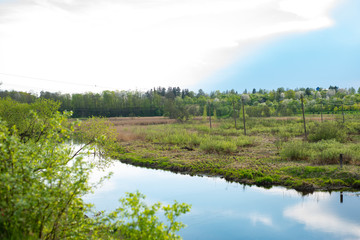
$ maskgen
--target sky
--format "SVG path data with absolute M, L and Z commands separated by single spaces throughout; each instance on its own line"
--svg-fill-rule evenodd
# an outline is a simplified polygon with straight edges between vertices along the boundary
M 245 89 L 266 89 L 308 87 L 328 87 L 335 84 L 341 88 L 360 87 L 360 26 L 360 1 L 354 0 L 152 0 L 0 0 L 0 89 L 24 91 L 37 93 L 41 91 L 62 92 L 100 92 L 104 90 L 136 90 L 145 91 L 158 86 L 187 88 L 195 91 L 202 89 L 208 92 L 218 90 L 223 91 L 233 89 L 241 92 Z

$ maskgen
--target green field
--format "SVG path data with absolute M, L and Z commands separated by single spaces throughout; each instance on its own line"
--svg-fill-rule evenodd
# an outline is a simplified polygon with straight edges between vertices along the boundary
M 246 118 L 247 136 L 244 135 L 243 122 L 238 120 L 236 130 L 234 120 L 228 119 L 222 119 L 212 120 L 212 128 L 209 127 L 209 122 L 198 119 L 184 123 L 160 124 L 143 126 L 129 124 L 120 126 L 116 126 L 117 119 L 110 119 L 116 127 L 119 135 L 118 139 L 123 148 L 124 152 L 115 156 L 123 162 L 158 169 L 162 169 L 197 175 L 221 176 L 230 181 L 263 186 L 279 185 L 307 192 L 311 192 L 315 190 L 330 190 L 355 189 L 360 187 L 360 119 L 356 116 L 347 115 L 344 124 L 342 116 L 324 115 L 324 122 L 320 121 L 319 116 L 310 115 L 306 117 L 307 138 L 305 138 L 303 121 L 301 117 L 275 118 Z M 343 168 L 339 164 L 340 154 L 343 154 Z M 120 136 L 128 136 L 124 139 Z

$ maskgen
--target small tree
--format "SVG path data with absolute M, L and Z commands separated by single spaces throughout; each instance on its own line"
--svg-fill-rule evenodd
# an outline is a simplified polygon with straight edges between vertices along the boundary
M 115 140 L 107 126 L 99 126 L 103 120 L 93 120 L 89 121 L 82 139 L 87 141 L 81 151 L 76 151 L 67 141 L 71 139 L 76 122 L 68 123 L 67 118 L 71 113 L 60 114 L 56 111 L 42 117 L 35 110 L 23 105 L 19 115 L 26 115 L 24 126 L 33 126 L 37 131 L 25 131 L 30 134 L 24 141 L 11 117 L 7 123 L 0 118 L 0 239 L 112 239 L 116 238 L 125 239 L 179 239 L 174 233 L 184 226 L 175 220 L 177 216 L 190 210 L 188 205 L 175 203 L 161 208 L 171 225 L 167 227 L 155 217 L 156 211 L 160 209 L 160 204 L 156 204 L 155 207 L 145 207 L 139 198 L 144 198 L 139 194 L 127 196 L 123 201 L 123 207 L 106 216 L 104 215 L 87 217 L 92 211 L 91 205 L 84 202 L 82 198 L 85 194 L 90 193 L 96 184 L 89 184 L 89 177 L 92 169 L 104 166 L 102 165 L 111 159 L 106 158 L 113 149 L 108 148 Z M 89 161 L 82 158 L 93 150 L 102 153 L 103 158 L 97 161 Z M 129 218 L 134 220 L 130 212 L 137 208 L 136 221 L 129 225 Z M 152 231 L 152 227 L 156 227 L 156 231 Z M 45 108 L 47 103 L 43 103 Z M 145 231 L 147 235 L 143 237 Z
M 204 105 L 203 113 L 202 118 L 203 121 L 206 121 L 207 117 L 207 105 Z

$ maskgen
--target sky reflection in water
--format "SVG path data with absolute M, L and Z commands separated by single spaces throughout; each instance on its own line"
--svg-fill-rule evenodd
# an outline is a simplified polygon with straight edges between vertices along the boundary
M 306 196 L 302 196 L 298 192 L 278 187 L 267 189 L 256 187 L 248 187 L 235 183 L 229 183 L 222 179 L 203 177 L 194 177 L 163 171 L 140 168 L 127 165 L 117 162 L 109 169 L 114 173 L 112 177 L 96 190 L 94 194 L 86 196 L 85 201 L 94 203 L 97 209 L 109 211 L 119 206 L 118 199 L 124 196 L 124 192 L 134 192 L 138 190 L 147 196 L 146 200 L 149 204 L 159 201 L 163 203 L 173 203 L 174 199 L 180 202 L 185 202 L 192 205 L 191 212 L 181 217 L 181 221 L 189 226 L 179 232 L 184 239 L 330 239 L 360 239 L 360 197 L 354 193 L 344 193 L 344 201 L 340 204 L 340 192 L 331 193 L 320 192 Z M 92 174 L 92 181 L 95 181 L 106 173 L 97 171 Z

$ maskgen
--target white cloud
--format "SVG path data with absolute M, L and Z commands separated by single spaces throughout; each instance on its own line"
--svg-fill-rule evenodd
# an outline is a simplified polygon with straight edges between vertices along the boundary
M 284 216 L 297 221 L 304 224 L 308 229 L 317 230 L 333 234 L 333 235 L 345 237 L 348 239 L 360 239 L 360 223 L 350 221 L 342 218 L 331 212 L 331 209 L 323 209 L 324 203 L 320 205 L 316 202 L 309 202 L 298 204 L 289 208 L 285 209 Z
M 316 29 L 332 25 L 327 12 L 338 1 L 332 0 L 305 1 L 301 0 L 236 0 L 138 0 L 134 1 L 94 0 L 90 1 L 70 0 L 65 1 L 55 0 L 32 0 L 34 1 L 0 4 L 0 12 L 6 12 L 0 23 L 0 73 L 8 73 L 62 81 L 101 86 L 114 89 L 146 89 L 156 86 L 177 86 L 190 88 L 210 74 L 227 64 L 234 58 L 246 53 L 254 41 L 260 42 L 278 34 Z M 57 85 L 53 82 L 32 80 L 18 77 L 2 76 L 4 87 L 8 84 L 21 85 L 39 86 L 45 89 L 53 88 L 63 91 L 103 90 L 104 89 L 62 83 Z
M 271 227 L 273 226 L 273 222 L 271 217 L 256 213 L 252 213 L 254 214 L 250 214 L 249 217 L 253 225 L 257 225 L 255 224 L 260 223 L 267 226 Z
M 290 12 L 298 15 L 301 17 L 309 19 L 323 18 L 326 17 L 327 13 L 330 9 L 337 1 L 335 0 L 319 0 L 315 1 L 311 0 L 283 0 L 278 3 L 280 4 L 279 5 L 281 10 Z

